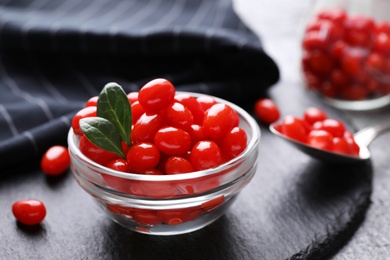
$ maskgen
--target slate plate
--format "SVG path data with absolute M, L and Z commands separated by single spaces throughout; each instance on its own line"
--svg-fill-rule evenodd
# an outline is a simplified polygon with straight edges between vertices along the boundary
M 55 179 L 47 178 L 37 169 L 16 168 L 0 180 L 0 237 L 0 259 L 187 259 L 326 259 L 335 254 L 350 238 L 363 220 L 369 204 L 372 185 L 372 168 L 370 163 L 351 166 L 333 166 L 320 163 L 295 150 L 289 145 L 268 132 L 265 126 L 261 126 L 262 134 L 258 172 L 252 181 L 240 195 L 231 209 L 220 219 L 204 229 L 188 234 L 169 237 L 150 236 L 131 232 L 110 221 L 98 212 L 88 195 L 74 181 L 69 171 L 65 176 Z M 48 212 L 45 221 L 38 227 L 26 227 L 17 223 L 14 219 L 10 207 L 15 200 L 35 197 L 45 202 Z

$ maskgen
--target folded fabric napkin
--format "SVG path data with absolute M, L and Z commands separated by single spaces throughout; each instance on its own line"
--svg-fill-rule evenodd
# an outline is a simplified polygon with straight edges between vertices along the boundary
M 52 145 L 65 144 L 72 116 L 85 105 L 87 99 L 98 94 L 107 82 L 118 82 L 127 92 L 139 90 L 148 80 L 160 77 L 169 79 L 179 90 L 206 93 L 237 102 L 252 100 L 279 79 L 279 71 L 272 59 L 265 53 L 258 38 L 243 24 L 234 12 L 231 0 L 31 0 L 0 0 L 0 173 L 6 173 L 13 164 L 27 165 L 39 162 L 38 158 Z

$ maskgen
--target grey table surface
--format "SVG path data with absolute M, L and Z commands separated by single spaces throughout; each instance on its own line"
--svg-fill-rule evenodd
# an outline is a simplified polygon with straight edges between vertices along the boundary
M 302 80 L 299 72 L 300 44 L 299 40 L 302 32 L 302 27 L 310 16 L 317 1 L 311 1 L 307 0 L 301 1 L 277 0 L 270 1 L 262 0 L 234 0 L 235 8 L 239 15 L 255 33 L 261 36 L 266 50 L 277 62 L 282 72 L 281 82 L 270 91 L 270 96 L 278 102 L 283 102 L 283 113 L 300 113 L 300 111 L 295 111 L 294 100 L 280 100 L 281 92 L 288 91 L 287 86 L 291 81 L 291 85 L 302 84 Z M 390 157 L 389 134 L 377 138 L 370 146 L 372 153 L 372 162 L 375 168 L 382 169 L 382 172 L 374 172 L 373 185 L 372 203 L 366 215 L 366 219 L 350 241 L 334 258 L 335 260 L 358 259 L 390 259 L 390 169 Z M 390 119 L 390 109 L 387 107 L 382 109 L 364 112 L 336 111 L 344 114 L 358 130 Z

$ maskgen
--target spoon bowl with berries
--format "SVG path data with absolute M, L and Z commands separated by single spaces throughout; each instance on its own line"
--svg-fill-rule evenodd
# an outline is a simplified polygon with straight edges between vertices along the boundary
M 277 122 L 270 124 L 269 128 L 271 132 L 287 141 L 301 151 L 310 156 L 321 161 L 331 163 L 352 163 L 363 162 L 369 160 L 371 156 L 368 146 L 377 136 L 383 133 L 390 128 L 390 121 L 378 125 L 365 128 L 353 134 L 346 129 L 343 123 L 337 120 L 328 118 L 326 114 L 321 110 L 317 108 L 309 108 L 305 111 L 303 119 L 293 116 L 286 116 L 281 123 Z
M 204 227 L 221 217 L 233 203 L 243 188 L 250 182 L 257 170 L 260 130 L 256 121 L 244 110 L 232 103 L 216 97 L 188 92 L 176 92 L 172 84 L 164 79 L 155 79 L 143 86 L 138 93 L 126 94 L 120 86 L 112 82 L 105 86 L 97 99 L 87 102 L 88 106 L 77 113 L 73 119 L 68 138 L 68 144 L 73 175 L 78 184 L 87 192 L 110 219 L 131 230 L 149 235 L 173 235 L 191 232 Z

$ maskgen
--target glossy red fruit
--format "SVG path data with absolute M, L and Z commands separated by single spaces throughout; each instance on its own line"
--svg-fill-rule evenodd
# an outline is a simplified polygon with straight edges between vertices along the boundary
M 119 177 L 112 175 L 106 174 L 102 174 L 102 176 L 106 184 L 117 191 L 126 192 L 128 191 L 128 186 L 129 182 L 126 181 Z M 129 171 L 128 170 L 128 165 L 127 161 L 121 158 L 119 159 L 115 159 L 107 163 L 106 167 L 116 171 L 125 172 Z
M 127 160 L 129 168 L 129 171 L 136 173 L 140 173 L 145 170 L 155 168 L 160 160 L 160 152 L 156 146 L 152 143 L 137 143 L 132 146 L 127 153 Z
M 375 33 L 377 34 L 381 33 L 385 33 L 390 34 L 390 23 L 389 23 L 385 21 L 382 21 L 375 23 Z
M 341 121 L 335 119 L 327 118 L 327 119 L 317 122 L 313 125 L 313 129 L 318 130 L 323 130 L 329 133 L 334 137 L 343 137 L 346 129 L 344 125 Z
M 138 101 L 138 97 L 139 93 L 137 92 L 131 92 L 127 94 L 127 97 L 131 105 L 135 102 Z
M 160 113 L 152 115 L 147 115 L 145 112 L 138 120 L 135 124 L 131 132 L 131 139 L 133 143 L 149 142 L 152 143 L 155 135 L 158 130 L 166 125 L 164 118 Z
M 122 149 L 125 155 L 126 154 L 127 154 L 128 149 L 129 151 L 129 145 L 128 147 L 126 143 L 122 141 Z
M 166 174 L 176 174 L 193 172 L 195 170 L 194 169 L 191 163 L 186 159 L 182 157 L 177 156 L 173 156 L 169 158 L 168 159 L 165 164 L 165 170 Z
M 246 133 L 243 129 L 239 127 L 234 127 L 230 132 L 225 135 L 221 143 L 221 148 L 223 155 L 223 157 L 227 160 L 229 160 L 237 156 L 243 152 L 247 146 L 247 137 Z
M 368 69 L 368 70 L 375 71 L 381 71 L 383 68 L 385 63 L 383 55 L 380 54 L 376 52 L 372 52 L 374 53 L 369 54 L 366 61 L 366 65 Z
M 254 107 L 255 112 L 260 121 L 261 121 L 266 124 L 271 124 L 279 120 L 280 114 L 279 108 L 278 107 L 273 100 L 267 98 L 263 98 L 256 101 Z
M 318 50 L 314 50 L 308 53 L 309 56 L 308 59 L 308 64 L 311 72 L 316 75 L 321 77 L 326 76 L 331 72 L 334 67 L 334 61 L 331 56 L 326 53 L 326 52 Z
M 135 125 L 138 120 L 145 112 L 145 111 L 142 106 L 138 101 L 134 101 L 131 105 L 132 117 L 132 124 Z
M 119 159 L 119 156 L 115 154 L 102 149 L 98 147 L 91 142 L 83 135 L 80 140 L 79 147 L 80 151 L 87 157 L 93 161 L 102 165 L 106 165 L 109 162 L 115 159 Z
M 342 70 L 348 75 L 354 77 L 362 70 L 362 65 L 363 67 L 364 60 L 367 55 L 367 51 L 361 48 L 350 48 L 343 56 L 340 61 L 340 65 Z
M 358 145 L 354 139 L 353 134 L 348 131 L 345 131 L 344 135 L 344 139 L 346 140 L 349 145 L 351 149 L 351 154 L 357 156 L 359 155 L 360 149 L 359 145 Z
M 192 142 L 192 144 L 194 144 L 199 141 L 203 140 L 205 137 L 204 129 L 203 126 L 195 124 L 193 124 L 188 131 L 189 135 L 190 134 Z
M 329 34 L 325 33 L 320 33 L 320 31 L 310 31 L 305 33 L 302 43 L 302 47 L 307 50 L 314 49 L 326 49 L 328 46 L 330 42 Z M 327 27 L 330 25 L 325 25 L 322 27 Z
M 36 200 L 19 200 L 12 205 L 12 210 L 13 214 L 18 221 L 26 225 L 36 225 L 42 222 L 44 219 L 46 215 L 46 210 L 45 206 L 42 201 Z
M 336 25 L 332 22 L 327 20 L 315 20 L 310 23 L 306 30 L 303 40 L 303 48 L 307 50 L 314 49 L 318 49 L 327 50 L 332 43 L 336 40 L 341 38 L 343 33 L 343 28 L 338 25 Z
M 139 92 L 138 100 L 141 104 L 147 113 L 152 113 L 152 114 L 156 113 L 165 108 L 171 103 L 173 102 L 175 94 L 175 89 L 171 82 L 165 79 L 155 79 L 149 82 L 143 86 Z
M 128 170 L 128 165 L 127 160 L 123 159 L 119 158 L 121 159 L 116 159 L 109 162 L 106 166 L 107 167 L 114 170 L 122 172 L 127 172 Z
M 305 134 L 308 135 L 313 129 L 312 125 L 311 125 L 303 119 L 301 118 L 296 117 L 298 118 L 295 119 L 300 122 L 300 123 L 303 127 L 305 131 Z
M 318 149 L 325 150 L 331 150 L 333 142 L 333 136 L 329 133 L 323 130 L 312 130 L 309 134 L 307 138 L 307 143 L 308 145 Z
M 305 29 L 305 33 L 313 31 L 319 31 L 321 28 L 322 22 L 330 23 L 328 22 L 330 21 L 322 21 L 318 19 L 313 19 L 309 21 L 306 25 Z
M 97 96 L 93 96 L 95 97 L 92 97 L 86 102 L 85 107 L 93 106 L 97 106 L 97 102 L 99 97 Z
M 386 33 L 380 33 L 374 36 L 374 46 L 375 50 L 382 54 L 386 54 L 390 53 L 390 35 Z
M 65 173 L 68 168 L 69 168 L 70 162 L 70 158 L 69 153 L 67 148 L 63 146 L 55 145 L 57 146 L 53 146 L 47 150 L 41 159 L 40 167 L 41 165 L 41 170 L 48 175 L 54 175 L 52 176 L 59 175 Z
M 218 103 L 209 108 L 205 114 L 204 121 L 203 119 L 203 124 L 205 135 L 215 140 L 221 138 L 234 127 L 238 126 L 239 118 L 237 112 L 233 110 L 230 106 L 226 104 Z
M 202 107 L 199 103 L 196 98 L 188 94 L 180 93 L 175 96 L 175 100 L 182 104 L 190 110 L 193 116 L 193 122 L 196 124 L 202 124 L 204 115 L 204 111 Z
M 330 46 L 330 54 L 334 59 L 339 60 L 345 53 L 348 48 L 347 44 L 342 40 L 338 40 L 334 42 L 333 45 Z
M 212 141 L 204 140 L 206 141 L 200 141 L 194 145 L 191 151 L 190 157 L 190 161 L 193 166 L 195 170 L 202 170 L 212 168 L 218 166 L 222 161 L 222 153 L 220 149 L 216 143 Z
M 300 119 L 294 116 L 289 115 L 282 119 L 282 133 L 288 137 L 297 141 L 306 143 L 308 133 L 307 130 L 304 125 Z
M 75 134 L 78 135 L 83 135 L 83 133 L 81 129 L 80 130 L 79 122 L 82 118 L 91 117 L 95 117 L 97 114 L 97 107 L 95 106 L 90 106 L 86 107 L 77 112 L 75 116 L 73 117 L 72 122 L 72 128 Z
M 350 155 L 352 154 L 352 150 L 351 147 L 345 138 L 341 137 L 334 137 L 332 141 L 332 151 L 338 153 Z
M 314 107 L 308 107 L 304 112 L 304 120 L 310 124 L 312 125 L 316 122 L 325 120 L 328 117 L 326 113 L 321 109 Z
M 164 117 L 168 125 L 188 131 L 191 126 L 193 123 L 194 119 L 192 113 L 187 107 L 182 104 L 178 102 L 173 102 L 165 108 L 164 113 Z
M 349 15 L 344 23 L 345 30 L 345 34 L 344 36 L 346 41 L 350 44 L 356 46 L 362 46 L 366 47 L 369 46 L 371 39 L 371 35 L 374 30 L 374 21 L 369 17 L 362 15 L 355 14 L 357 15 Z
M 205 112 L 211 107 L 216 104 L 217 104 L 217 102 L 213 97 L 205 95 L 204 95 L 197 97 L 197 100 L 200 105 Z
M 341 25 L 342 25 L 347 17 L 347 14 L 345 10 L 341 8 L 331 8 L 327 9 L 324 9 L 318 12 L 317 14 L 317 18 L 320 19 L 328 20 L 340 26 Z
M 181 155 L 186 153 L 190 150 L 192 142 L 189 134 L 185 131 L 181 129 L 173 127 L 164 127 L 156 132 L 154 139 L 154 143 L 159 150 L 164 153 L 172 156 L 177 155 Z

